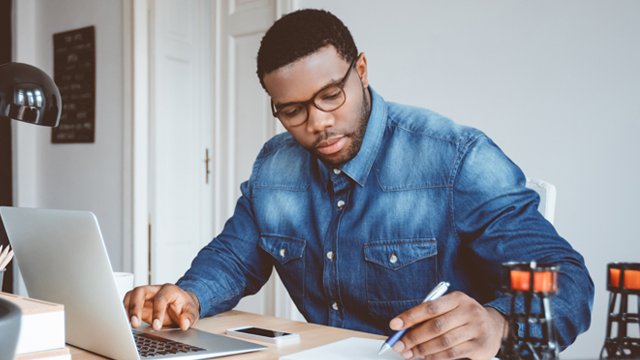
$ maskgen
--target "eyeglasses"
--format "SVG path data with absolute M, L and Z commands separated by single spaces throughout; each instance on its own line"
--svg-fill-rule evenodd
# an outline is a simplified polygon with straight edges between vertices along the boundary
M 346 73 L 342 79 L 335 83 L 327 85 L 318 91 L 308 100 L 300 102 L 295 102 L 276 105 L 271 101 L 272 112 L 274 117 L 276 117 L 287 127 L 293 127 L 301 125 L 307 121 L 308 117 L 308 108 L 309 104 L 313 104 L 318 109 L 325 112 L 330 112 L 335 110 L 342 106 L 346 101 L 346 95 L 344 88 L 353 67 L 357 59 L 356 57 L 351 63 Z

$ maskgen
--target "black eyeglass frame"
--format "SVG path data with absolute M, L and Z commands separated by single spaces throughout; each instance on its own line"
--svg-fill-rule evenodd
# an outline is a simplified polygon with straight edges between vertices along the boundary
M 328 112 L 335 111 L 346 103 L 347 96 L 344 88 L 355 65 L 359 57 L 355 57 L 350 64 L 345 74 L 341 80 L 335 83 L 329 84 L 323 87 L 313 94 L 311 98 L 307 100 L 299 102 L 293 102 L 282 104 L 279 111 L 271 99 L 271 108 L 273 116 L 279 119 L 284 124 L 290 127 L 295 127 L 304 124 L 308 120 L 309 114 L 308 108 L 309 104 L 313 104 L 318 109 L 324 112 Z M 343 94 L 343 102 L 331 109 L 322 109 L 316 102 L 317 96 L 331 87 L 337 87 Z M 293 124 L 288 124 L 279 117 L 279 114 L 282 108 L 290 105 L 298 105 L 305 109 L 306 113 L 305 120 L 299 123 Z

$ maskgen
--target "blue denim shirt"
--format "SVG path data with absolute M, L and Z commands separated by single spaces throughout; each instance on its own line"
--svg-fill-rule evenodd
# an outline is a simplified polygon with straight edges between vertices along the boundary
M 311 322 L 375 333 L 390 333 L 388 322 L 397 314 L 420 303 L 426 294 L 441 280 L 451 282 L 450 291 L 458 290 L 503 313 L 509 312 L 509 297 L 501 292 L 501 264 L 510 261 L 531 261 L 560 266 L 559 293 L 552 301 L 560 343 L 563 348 L 589 327 L 593 293 L 593 284 L 582 258 L 537 211 L 539 196 L 526 188 L 524 174 L 486 135 L 475 129 L 458 125 L 432 111 L 388 102 L 371 89 L 372 109 L 362 146 L 357 155 L 339 169 L 330 168 L 301 146 L 287 133 L 276 135 L 266 143 L 255 161 L 250 179 L 241 185 L 242 195 L 221 234 L 200 251 L 178 285 L 195 293 L 199 300 L 201 317 L 232 309 L 242 297 L 256 293 L 268 279 L 274 266 L 301 314 Z

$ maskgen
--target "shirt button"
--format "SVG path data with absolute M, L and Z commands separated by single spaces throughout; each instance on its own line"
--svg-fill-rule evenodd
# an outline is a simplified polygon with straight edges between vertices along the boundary
M 393 264 L 397 263 L 398 259 L 395 253 L 392 253 L 389 259 L 389 262 Z
M 333 251 L 330 251 L 326 253 L 326 257 L 330 260 L 332 261 L 334 259 L 334 255 Z
M 336 311 L 340 310 L 339 309 L 338 305 L 335 301 L 332 305 L 332 309 Z
M 285 248 L 283 248 L 279 250 L 279 254 L 281 257 L 285 257 L 287 252 Z
M 342 209 L 345 205 L 345 201 L 341 200 L 340 199 L 337 203 L 337 205 L 338 209 Z
M 335 169 L 334 167 L 333 172 L 335 175 L 339 175 L 341 172 L 341 170 L 336 168 Z

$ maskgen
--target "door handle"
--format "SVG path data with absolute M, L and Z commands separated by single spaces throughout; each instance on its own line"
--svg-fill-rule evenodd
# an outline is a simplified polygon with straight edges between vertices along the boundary
M 204 159 L 205 165 L 205 183 L 208 184 L 209 184 L 209 176 L 211 172 L 209 166 L 211 159 L 209 156 L 209 150 L 207 147 L 205 150 L 205 161 Z

